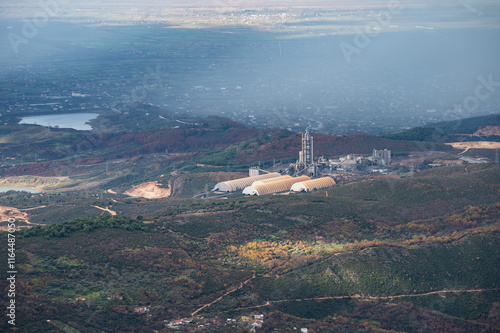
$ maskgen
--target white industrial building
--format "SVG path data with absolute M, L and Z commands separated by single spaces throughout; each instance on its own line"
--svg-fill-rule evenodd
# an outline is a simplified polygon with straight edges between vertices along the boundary
M 293 192 L 308 192 L 320 189 L 331 187 L 335 185 L 337 183 L 330 177 L 325 177 L 317 179 L 309 180 L 298 182 L 292 185 L 291 190 Z
M 315 175 L 317 174 L 317 165 L 314 161 L 314 153 L 313 138 L 306 129 L 306 133 L 302 133 L 302 149 L 299 153 L 299 159 L 296 163 L 289 165 L 294 170 L 293 174 L 296 175 L 304 174 Z
M 264 184 L 254 185 L 246 187 L 243 191 L 243 194 L 248 195 L 259 195 L 257 196 L 271 194 L 282 192 L 289 191 L 293 184 L 303 181 L 310 180 L 311 178 L 307 176 L 298 177 L 282 180 L 277 181 Z
M 221 182 L 215 185 L 214 189 L 211 191 L 230 192 L 242 191 L 245 187 L 249 186 L 255 182 L 260 180 L 279 177 L 282 175 L 278 173 L 269 173 L 261 175 L 252 177 L 247 177 L 239 179 L 229 181 Z
M 288 175 L 283 176 L 264 179 L 256 181 L 251 184 L 252 186 L 254 185 L 258 185 L 265 184 L 277 181 L 285 180 L 290 179 L 292 179 L 292 177 Z
M 382 150 L 373 149 L 372 160 L 374 162 L 375 162 L 380 165 L 390 165 L 391 163 L 391 150 L 386 149 Z
M 305 134 L 302 134 L 302 151 L 299 152 L 299 161 L 298 163 L 302 164 L 306 167 L 314 163 L 313 142 L 313 137 L 309 135 L 311 134 L 306 130 Z

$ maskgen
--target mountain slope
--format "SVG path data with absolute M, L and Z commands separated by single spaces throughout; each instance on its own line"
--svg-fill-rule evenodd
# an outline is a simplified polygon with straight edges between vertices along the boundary
M 367 321 L 365 328 L 418 332 L 418 326 L 405 324 L 414 317 L 423 316 L 445 330 L 459 331 L 464 327 L 476 331 L 500 326 L 494 315 L 498 300 L 499 220 L 499 172 L 497 164 L 443 168 L 422 172 L 412 177 L 361 182 L 327 190 L 305 195 L 264 197 L 209 201 L 186 201 L 166 208 L 160 206 L 139 218 L 145 222 L 119 217 L 85 218 L 17 233 L 18 276 L 19 328 L 31 332 L 46 332 L 54 329 L 47 320 L 58 320 L 84 332 L 115 330 L 127 332 L 162 330 L 165 321 L 193 316 L 233 318 L 256 311 L 270 314 L 268 325 L 279 319 L 275 310 L 313 320 L 293 319 L 313 327 L 330 321 L 347 329 L 358 329 Z M 214 332 L 229 330 L 220 322 L 214 325 Z M 447 302 L 435 303 L 441 297 L 446 296 Z M 135 311 L 146 306 L 145 315 Z M 310 312 L 317 305 L 324 310 Z M 3 317 L 0 327 L 8 327 Z

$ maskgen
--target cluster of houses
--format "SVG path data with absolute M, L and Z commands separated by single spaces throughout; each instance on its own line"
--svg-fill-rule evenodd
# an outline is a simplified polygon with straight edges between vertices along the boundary
M 258 328 L 262 327 L 262 326 L 264 322 L 264 315 L 260 314 L 255 314 L 257 315 L 253 315 L 253 317 L 247 316 L 243 316 L 241 317 L 241 321 L 247 324 L 246 326 L 252 331 L 254 331 Z
M 176 329 L 182 328 L 189 329 L 196 331 L 210 326 L 229 325 L 237 325 L 247 327 L 251 331 L 255 332 L 257 328 L 263 327 L 264 319 L 264 314 L 255 314 L 253 315 L 246 315 L 242 316 L 238 319 L 227 318 L 225 321 L 217 317 L 213 318 L 195 317 L 185 318 L 169 321 L 165 320 L 165 325 L 167 328 Z

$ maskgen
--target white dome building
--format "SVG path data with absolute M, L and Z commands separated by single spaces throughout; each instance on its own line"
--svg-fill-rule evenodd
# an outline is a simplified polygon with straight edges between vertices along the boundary
M 288 175 L 285 176 L 277 177 L 260 180 L 256 181 L 251 184 L 252 186 L 254 185 L 258 185 L 265 184 L 277 181 L 285 180 L 290 179 L 292 179 L 292 177 Z
M 308 180 L 300 182 L 297 182 L 291 186 L 291 191 L 296 192 L 309 192 L 320 189 L 331 187 L 335 185 L 337 183 L 330 177 L 325 177 L 317 179 L 309 180 Z
M 292 178 L 268 183 L 264 184 L 254 185 L 246 187 L 243 191 L 243 194 L 248 195 L 259 195 L 257 196 L 263 195 L 272 194 L 281 192 L 290 191 L 290 187 L 297 182 L 304 181 L 312 179 L 307 176 L 299 176 L 301 177 Z
M 282 175 L 278 173 L 268 173 L 270 174 L 265 174 L 257 176 L 251 177 L 247 177 L 239 179 L 229 181 L 221 182 L 215 185 L 214 189 L 212 191 L 228 192 L 232 192 L 239 191 L 252 184 L 253 182 L 265 179 L 280 177 Z

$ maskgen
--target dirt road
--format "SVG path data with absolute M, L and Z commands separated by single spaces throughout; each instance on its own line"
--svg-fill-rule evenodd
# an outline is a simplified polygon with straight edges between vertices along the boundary
M 112 215 L 112 216 L 116 216 L 117 214 L 116 212 L 109 209 L 107 207 L 105 208 L 100 207 L 91 205 L 91 207 L 93 207 L 99 209 L 103 211 L 105 211 Z

